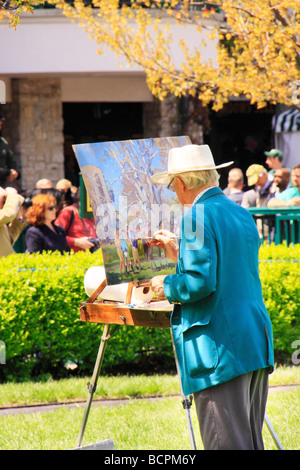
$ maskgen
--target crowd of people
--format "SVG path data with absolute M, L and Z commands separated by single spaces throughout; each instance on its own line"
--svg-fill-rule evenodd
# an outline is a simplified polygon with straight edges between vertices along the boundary
M 59 180 L 55 188 L 49 179 L 41 179 L 36 182 L 35 188 L 31 191 L 25 191 L 24 194 L 19 194 L 16 188 L 8 186 L 4 188 L 0 187 L 0 256 L 6 256 L 14 252 L 14 245 L 22 232 L 24 232 L 25 246 L 25 251 L 29 253 L 41 253 L 45 251 L 57 251 L 64 253 L 72 250 L 76 252 L 80 250 L 93 250 L 95 245 L 94 241 L 97 237 L 93 219 L 82 218 L 80 214 L 80 200 L 78 188 L 72 186 L 71 182 L 65 179 Z
M 252 163 L 246 170 L 246 182 L 243 171 L 239 168 L 232 168 L 228 174 L 228 184 L 224 191 L 225 195 L 240 205 L 245 208 L 256 207 L 279 207 L 300 206 L 300 163 L 296 165 L 291 169 L 283 167 L 282 163 L 283 157 L 282 152 L 278 149 L 273 149 L 267 152 L 264 152 L 266 157 L 265 166 L 260 164 Z
M 25 231 L 25 250 L 30 253 L 49 251 L 59 251 L 63 253 L 68 251 L 93 250 L 95 245 L 94 241 L 97 237 L 94 220 L 80 217 L 80 201 L 78 188 L 74 187 L 70 181 L 65 179 L 58 181 L 55 188 L 49 179 L 41 179 L 36 182 L 34 189 L 20 194 L 16 188 L 10 185 L 13 180 L 8 172 L 6 181 L 1 182 L 4 187 L 0 187 L 0 256 L 6 256 L 14 252 L 13 246 L 23 231 Z M 269 172 L 264 165 L 256 164 L 250 165 L 246 171 L 246 183 L 243 172 L 240 168 L 232 168 L 228 174 L 228 185 L 223 191 L 228 198 L 245 208 L 256 207 L 277 207 L 300 206 L 300 164 L 295 165 L 291 170 L 282 166 L 282 154 L 277 148 L 266 153 L 266 164 L 269 168 Z M 0 169 L 0 174 L 4 174 Z

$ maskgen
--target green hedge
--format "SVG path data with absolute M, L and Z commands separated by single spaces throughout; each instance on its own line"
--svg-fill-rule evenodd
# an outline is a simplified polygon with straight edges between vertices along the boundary
M 260 252 L 260 275 L 262 284 L 264 300 L 272 322 L 274 341 L 275 359 L 277 363 L 292 364 L 292 355 L 295 351 L 292 346 L 293 342 L 300 340 L 300 245 L 287 247 L 283 245 L 261 247 Z
M 101 251 L 95 253 L 83 252 L 61 255 L 57 253 L 31 254 L 17 254 L 1 259 L 0 278 L 0 299 L 1 303 L 0 324 L 0 341 L 5 342 L 6 364 L 0 364 L 0 381 L 28 379 L 46 374 L 57 378 L 65 376 L 69 373 L 65 366 L 69 362 L 77 363 L 78 367 L 73 373 L 83 375 L 92 373 L 104 325 L 81 322 L 79 315 L 79 304 L 88 298 L 84 290 L 84 275 L 89 267 L 102 264 Z M 113 371 L 123 363 L 135 364 L 145 360 L 145 355 L 154 349 L 158 356 L 170 355 L 174 364 L 169 330 L 124 327 L 119 328 L 111 338 L 104 358 L 103 371 Z
M 91 375 L 98 350 L 103 325 L 81 322 L 79 316 L 79 304 L 86 299 L 83 282 L 85 273 L 89 267 L 102 264 L 101 251 L 92 254 L 82 252 L 69 254 L 62 256 L 57 253 L 31 254 L 17 254 L 1 259 L 0 278 L 0 298 L 1 302 L 0 325 L 0 340 L 5 343 L 6 363 L 0 365 L 0 381 L 25 380 L 43 375 L 59 378 L 70 374 Z M 299 305 L 300 291 L 299 274 L 300 246 L 294 247 L 276 246 L 266 247 L 262 246 L 260 253 L 260 269 L 265 301 L 273 324 L 276 358 L 278 362 L 290 363 L 293 351 L 292 342 L 300 338 L 299 317 Z M 110 340 L 104 359 L 102 373 L 138 372 L 143 365 L 156 372 L 170 370 L 174 365 L 174 360 L 169 329 L 127 327 L 119 327 Z M 76 363 L 78 367 L 71 373 L 65 366 L 70 362 Z

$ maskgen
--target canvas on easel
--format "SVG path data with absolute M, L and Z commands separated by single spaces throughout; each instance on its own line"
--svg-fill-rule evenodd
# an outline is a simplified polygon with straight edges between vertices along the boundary
M 153 184 L 150 179 L 153 173 L 167 169 L 168 152 L 170 148 L 191 144 L 190 138 L 186 136 L 169 137 L 93 143 L 73 145 L 74 152 L 76 156 L 90 201 L 96 225 L 96 231 L 100 242 L 108 285 L 118 285 L 124 283 L 149 280 L 158 273 L 163 274 L 171 274 L 175 272 L 175 264 L 167 259 L 163 251 L 158 248 L 149 245 L 148 240 L 158 230 L 164 228 L 178 235 L 182 209 L 178 202 L 174 193 L 165 187 Z

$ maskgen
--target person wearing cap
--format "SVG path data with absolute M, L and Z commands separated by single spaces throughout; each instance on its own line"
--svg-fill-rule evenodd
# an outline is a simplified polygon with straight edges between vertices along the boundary
M 266 207 L 270 199 L 274 196 L 275 190 L 273 183 L 273 178 L 262 165 L 254 164 L 249 167 L 246 172 L 248 186 L 254 186 L 254 188 L 250 189 L 244 193 L 241 206 L 247 209 L 251 207 Z M 263 240 L 273 237 L 273 231 L 267 218 L 264 219 L 258 218 L 256 223 L 260 238 Z
M 273 176 L 275 175 L 275 171 L 278 169 L 282 168 L 282 160 L 283 156 L 281 151 L 278 149 L 272 149 L 269 151 L 265 151 L 264 153 L 266 157 L 267 157 L 266 162 L 267 165 L 270 169 L 269 173 Z
M 63 178 L 58 181 L 56 185 L 56 189 L 60 191 L 65 192 L 69 189 L 71 189 L 72 185 L 71 181 L 70 181 L 67 179 Z
M 289 188 L 276 195 L 276 197 L 271 199 L 268 203 L 268 207 L 283 207 L 296 206 L 300 206 L 300 164 L 298 164 L 293 167 L 291 174 L 292 187 Z
M 14 159 L 12 151 L 10 150 L 8 142 L 3 138 L 2 133 L 3 122 L 6 120 L 0 115 L 0 186 L 4 188 L 8 186 L 12 186 L 16 180 L 20 179 L 20 172 Z
M 180 203 L 185 209 L 181 224 L 180 242 L 178 246 L 172 234 L 164 229 L 154 234 L 151 244 L 164 249 L 168 257 L 177 262 L 176 274 L 155 276 L 150 280 L 150 286 L 158 297 L 164 297 L 174 305 L 171 317 L 171 325 L 184 396 L 194 395 L 202 442 L 206 450 L 263 449 L 262 429 L 268 390 L 268 375 L 273 369 L 274 364 L 271 322 L 263 301 L 262 290 L 258 268 L 258 254 L 260 243 L 256 226 L 249 212 L 226 197 L 219 187 L 217 169 L 231 164 L 216 165 L 208 145 L 192 145 L 170 149 L 168 156 L 168 171 L 151 176 L 154 183 L 168 186 L 174 190 Z
M 253 207 L 266 207 L 269 199 L 272 197 L 273 183 L 273 177 L 270 176 L 265 168 L 262 165 L 254 164 L 247 169 L 246 174 L 247 178 L 248 186 L 254 186 L 254 188 L 250 189 L 244 193 L 242 201 L 242 207 L 246 208 Z

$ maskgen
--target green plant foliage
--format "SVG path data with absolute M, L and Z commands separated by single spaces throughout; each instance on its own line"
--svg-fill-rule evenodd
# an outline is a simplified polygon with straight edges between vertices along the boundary
M 66 367 L 67 363 L 74 363 L 78 366 L 73 373 L 82 375 L 91 373 L 98 351 L 103 325 L 81 322 L 79 314 L 79 304 L 88 298 L 84 290 L 84 276 L 88 268 L 102 264 L 101 251 L 95 253 L 81 252 L 62 255 L 58 253 L 28 254 L 12 255 L 1 260 L 0 279 L 0 297 L 1 301 L 0 320 L 0 340 L 4 342 L 6 347 L 6 365 L 0 365 L 0 381 L 14 380 L 18 381 L 49 374 L 57 379 L 70 373 Z M 105 355 L 102 370 L 116 370 L 123 363 L 130 363 L 134 369 L 136 363 L 141 364 L 149 354 L 168 355 L 172 358 L 172 349 L 169 329 L 165 330 L 146 328 L 120 327 L 110 339 L 110 346 Z M 151 369 L 151 360 L 148 365 Z
M 103 264 L 100 250 L 94 253 L 81 252 L 62 255 L 58 253 L 28 254 L 17 254 L 1 259 L 0 278 L 0 340 L 4 342 L 6 350 L 6 364 L 0 364 L 0 381 L 18 381 L 51 376 L 55 378 L 65 377 L 69 374 L 90 375 L 93 369 L 104 325 L 81 322 L 79 314 L 79 304 L 87 298 L 84 288 L 84 276 L 88 268 Z M 273 324 L 276 362 L 290 363 L 293 351 L 292 343 L 300 338 L 300 289 L 299 274 L 300 246 L 289 247 L 283 246 L 262 246 L 260 253 L 260 270 L 264 299 Z M 148 328 L 123 326 L 114 331 L 103 360 L 102 373 L 136 373 L 147 370 L 154 373 L 175 370 L 175 365 L 169 329 Z M 67 363 L 75 363 L 77 367 L 73 372 L 66 368 Z
M 278 363 L 291 363 L 292 354 L 295 350 L 292 342 L 299 341 L 300 337 L 300 245 L 287 247 L 286 245 L 278 245 L 276 246 L 262 246 L 260 253 L 260 275 L 262 284 L 264 300 L 269 314 L 272 321 L 274 341 L 275 358 Z

